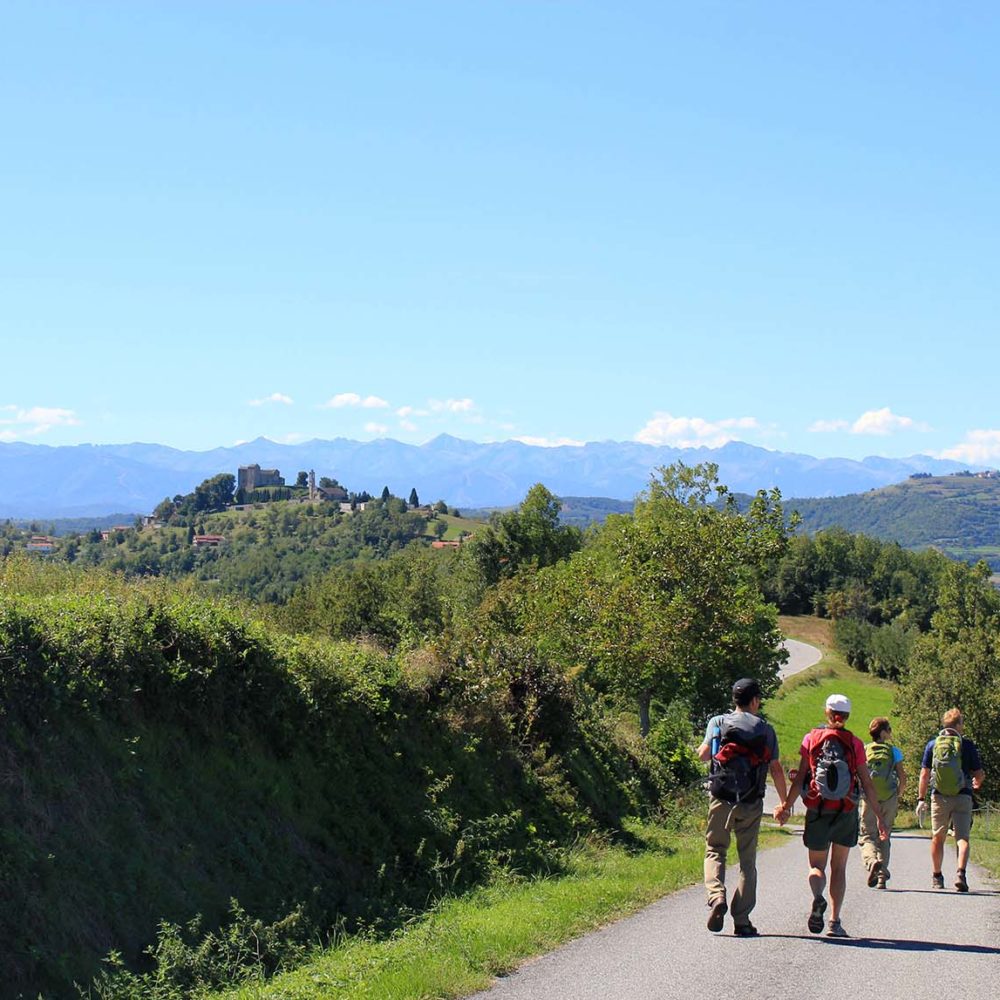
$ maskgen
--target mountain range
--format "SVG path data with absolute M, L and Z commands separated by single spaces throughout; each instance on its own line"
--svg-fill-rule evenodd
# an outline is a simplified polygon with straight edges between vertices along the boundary
M 292 483 L 298 471 L 314 469 L 317 476 L 333 476 L 351 491 L 377 493 L 387 485 L 392 493 L 406 497 L 414 487 L 423 501 L 442 499 L 460 508 L 502 506 L 517 504 L 533 484 L 541 481 L 556 495 L 593 496 L 630 500 L 647 485 L 653 469 L 678 461 L 718 463 L 720 480 L 736 491 L 751 492 L 777 486 L 785 497 L 822 497 L 861 492 L 903 480 L 915 472 L 943 475 L 966 468 L 958 463 L 920 455 L 896 459 L 872 456 L 859 461 L 779 452 L 733 441 L 718 449 L 661 447 L 632 442 L 594 442 L 579 446 L 547 448 L 512 441 L 482 444 L 443 434 L 420 446 L 384 439 L 362 442 L 341 438 L 286 445 L 263 439 L 205 451 L 187 451 L 156 444 L 50 446 L 0 442 L 0 518 L 71 517 L 148 512 L 165 497 L 190 492 L 202 479 L 254 463 L 279 470 Z

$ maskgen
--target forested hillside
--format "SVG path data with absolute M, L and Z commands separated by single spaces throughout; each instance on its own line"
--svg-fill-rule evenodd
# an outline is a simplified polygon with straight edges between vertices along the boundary
M 788 508 L 799 512 L 802 519 L 801 530 L 808 533 L 834 526 L 897 542 L 908 548 L 935 547 L 954 558 L 966 561 L 985 560 L 995 572 L 1000 572 L 1000 477 L 986 478 L 965 474 L 944 476 L 916 476 L 895 485 L 848 496 L 788 501 Z
M 398 497 L 371 500 L 355 511 L 341 512 L 338 504 L 279 501 L 244 510 L 212 508 L 194 511 L 154 525 L 124 524 L 111 531 L 96 530 L 59 536 L 44 557 L 51 561 L 84 567 L 98 567 L 136 577 L 189 578 L 222 593 L 237 595 L 262 603 L 284 603 L 301 583 L 354 560 L 381 560 L 415 543 L 427 548 L 434 537 L 455 537 L 475 526 L 460 518 L 431 509 L 410 510 Z M 0 528 L 0 556 L 26 550 L 34 532 L 9 522 Z M 195 545 L 196 535 L 221 535 L 219 544 Z

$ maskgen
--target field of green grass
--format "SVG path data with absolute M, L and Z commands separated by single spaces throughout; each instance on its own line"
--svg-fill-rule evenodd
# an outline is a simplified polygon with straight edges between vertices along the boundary
M 801 740 L 806 731 L 823 723 L 825 699 L 832 693 L 844 694 L 852 701 L 852 714 L 848 726 L 863 742 L 868 740 L 868 724 L 873 717 L 880 715 L 892 717 L 894 689 L 891 684 L 852 669 L 833 647 L 829 621 L 808 617 L 794 617 L 782 616 L 781 626 L 787 636 L 817 646 L 824 654 L 819 663 L 805 671 L 788 679 L 777 694 L 764 705 L 764 712 L 777 732 L 782 762 L 789 766 L 797 765 Z
M 482 521 L 442 514 L 437 518 L 447 524 L 449 530 L 442 536 L 445 541 L 458 540 L 463 532 L 474 536 L 477 530 L 481 531 L 484 525 Z M 424 533 L 427 537 L 436 538 L 433 528 L 436 522 L 430 519 L 427 523 L 427 528 Z

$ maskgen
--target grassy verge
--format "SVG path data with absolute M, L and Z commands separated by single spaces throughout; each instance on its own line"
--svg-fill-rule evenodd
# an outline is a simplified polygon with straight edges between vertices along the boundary
M 830 621 L 818 618 L 781 616 L 781 627 L 787 636 L 814 645 L 822 651 L 823 657 L 817 664 L 785 681 L 777 695 L 767 702 L 765 711 L 778 736 L 782 762 L 791 765 L 797 764 L 799 747 L 803 735 L 810 729 L 822 723 L 825 699 L 834 692 L 844 694 L 852 701 L 851 730 L 864 741 L 868 740 L 868 722 L 876 715 L 892 716 L 894 685 L 852 669 L 833 645 Z
M 692 814 L 679 829 L 668 830 L 651 823 L 629 824 L 630 845 L 587 844 L 572 853 L 567 874 L 557 878 L 503 882 L 446 902 L 386 940 L 352 936 L 294 970 L 265 983 L 255 982 L 213 997 L 228 1000 L 316 1000 L 342 997 L 399 1000 L 460 997 L 488 986 L 496 975 L 510 970 L 529 957 L 541 954 L 576 936 L 631 913 L 674 890 L 700 881 L 703 872 L 703 816 Z M 788 834 L 772 830 L 762 830 L 761 846 L 784 842 Z

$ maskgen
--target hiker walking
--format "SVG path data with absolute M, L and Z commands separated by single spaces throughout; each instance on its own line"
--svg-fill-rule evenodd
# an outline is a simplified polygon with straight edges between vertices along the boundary
M 889 867 L 892 829 L 906 781 L 903 765 L 903 754 L 892 742 L 892 729 L 889 720 L 883 716 L 872 719 L 868 729 L 871 740 L 865 747 L 866 763 L 877 797 L 887 832 L 884 840 L 879 835 L 875 814 L 866 799 L 861 801 L 859 842 L 862 859 L 867 871 L 867 883 L 870 888 L 885 889 L 890 876 Z
M 800 764 L 788 795 L 775 809 L 774 816 L 782 824 L 788 819 L 791 807 L 801 791 L 807 811 L 803 839 L 808 850 L 809 880 L 813 901 L 807 923 L 810 932 L 816 934 L 823 930 L 827 902 L 824 894 L 827 884 L 827 867 L 829 863 L 829 884 L 832 909 L 826 935 L 841 938 L 849 936 L 841 923 L 841 911 L 846 889 L 846 867 L 850 849 L 857 844 L 859 833 L 858 808 L 859 784 L 875 817 L 879 838 L 888 840 L 888 832 L 865 761 L 865 745 L 845 727 L 851 708 L 850 700 L 842 694 L 832 694 L 825 703 L 826 724 L 812 730 L 804 736 L 800 749 Z
M 942 731 L 927 743 L 922 758 L 918 792 L 917 815 L 921 822 L 926 814 L 928 785 L 932 792 L 930 812 L 932 835 L 930 849 L 932 864 L 932 887 L 944 889 L 942 868 L 945 840 L 949 826 L 953 826 L 957 850 L 957 866 L 955 888 L 960 892 L 968 892 L 967 870 L 973 806 L 972 793 L 983 786 L 984 772 L 978 747 L 973 741 L 963 736 L 964 719 L 960 709 L 952 708 L 942 715 Z
M 715 933 L 722 930 L 728 908 L 725 885 L 726 857 L 731 838 L 735 834 L 740 874 L 731 905 L 735 936 L 755 937 L 759 933 L 749 920 L 755 906 L 757 882 L 756 855 L 767 773 L 771 775 L 780 798 L 787 792 L 784 773 L 778 758 L 778 744 L 775 730 L 759 716 L 763 694 L 758 681 L 750 677 L 737 680 L 732 690 L 734 711 L 709 719 L 704 740 L 697 752 L 703 762 L 711 762 L 709 785 L 710 799 L 706 837 L 704 877 L 709 914 L 707 928 Z

